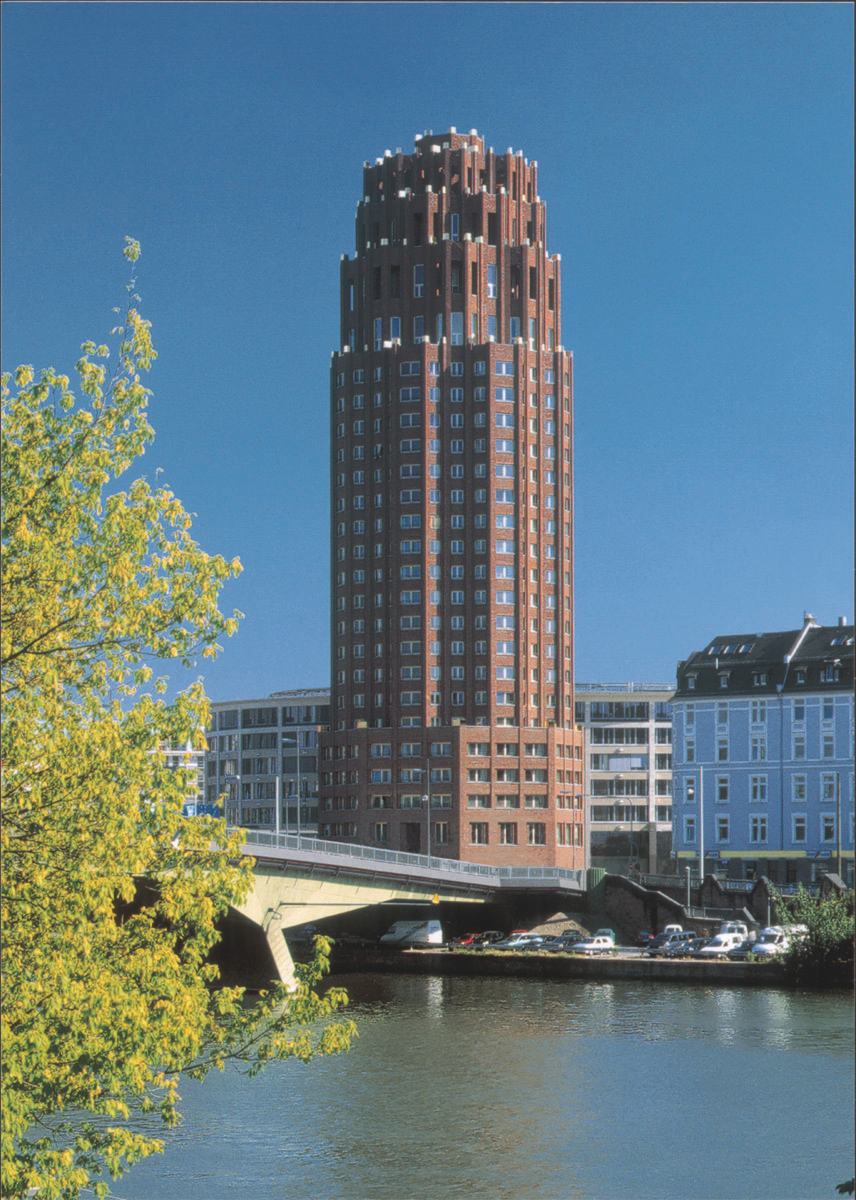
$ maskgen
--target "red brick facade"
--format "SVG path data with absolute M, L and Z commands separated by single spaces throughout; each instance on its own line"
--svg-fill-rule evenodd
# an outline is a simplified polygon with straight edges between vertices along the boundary
M 356 217 L 356 256 L 341 263 L 341 347 L 331 364 L 332 585 L 332 731 L 322 743 L 320 825 L 327 836 L 426 852 L 424 796 L 431 794 L 431 853 L 494 863 L 584 866 L 579 745 L 574 729 L 573 662 L 572 357 L 560 347 L 560 259 L 545 252 L 545 207 L 537 194 L 537 167 L 518 154 L 495 155 L 476 134 L 451 132 L 417 139 L 415 154 L 388 156 L 364 167 L 363 195 Z M 498 746 L 519 745 L 519 758 L 497 755 Z

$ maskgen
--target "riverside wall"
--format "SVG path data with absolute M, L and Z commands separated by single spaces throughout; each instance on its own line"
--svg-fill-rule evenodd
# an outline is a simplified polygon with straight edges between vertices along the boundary
M 368 948 L 338 950 L 334 948 L 330 969 L 335 973 L 360 972 L 386 972 L 465 976 L 518 977 L 615 981 L 632 980 L 706 985 L 788 987 L 781 963 L 658 959 L 636 956 L 603 956 L 591 957 L 532 953 L 405 950 L 393 951 Z

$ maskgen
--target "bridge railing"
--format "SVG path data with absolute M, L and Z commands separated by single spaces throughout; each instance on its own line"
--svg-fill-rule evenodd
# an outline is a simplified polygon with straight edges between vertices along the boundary
M 451 876 L 476 878 L 480 881 L 500 883 L 504 880 L 526 882 L 549 880 L 561 881 L 579 887 L 584 887 L 585 871 L 556 867 L 519 867 L 495 866 L 405 852 L 384 850 L 357 844 L 333 842 L 301 835 L 272 833 L 255 830 L 246 830 L 246 848 L 255 846 L 304 852 L 325 857 L 341 857 L 382 864 L 411 866 L 447 874 Z

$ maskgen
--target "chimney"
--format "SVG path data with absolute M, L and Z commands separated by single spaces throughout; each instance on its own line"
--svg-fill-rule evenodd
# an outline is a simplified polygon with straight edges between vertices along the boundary
M 845 627 L 847 624 L 847 620 L 846 616 L 839 616 L 838 623 L 839 627 Z

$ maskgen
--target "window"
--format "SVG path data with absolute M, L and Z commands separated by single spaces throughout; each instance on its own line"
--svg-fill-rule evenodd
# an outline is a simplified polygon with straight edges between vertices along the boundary
M 797 814 L 792 817 L 792 839 L 794 843 L 805 843 L 807 836 L 807 822 L 805 814 Z
M 463 312 L 452 312 L 450 321 L 451 345 L 462 345 L 464 340 Z
M 717 761 L 724 762 L 728 760 L 728 738 L 717 738 Z
M 729 816 L 717 816 L 716 821 L 716 841 L 719 843 L 728 843 L 730 836 L 730 820 Z
M 753 725 L 766 723 L 766 701 L 753 701 L 751 704 L 751 721 Z
M 470 824 L 470 843 L 473 845 L 487 845 L 489 841 L 489 827 L 487 823 L 477 822 Z
M 822 757 L 825 759 L 835 759 L 835 737 L 833 732 L 824 732 L 822 735 Z
M 822 813 L 820 819 L 820 839 L 822 843 L 829 843 L 836 841 L 836 815 L 833 813 Z
M 546 846 L 546 824 L 539 822 L 527 823 L 527 844 L 531 846 Z
M 749 839 L 750 843 L 766 843 L 767 839 L 767 817 L 760 815 L 750 817 L 750 830 Z
M 472 794 L 467 797 L 468 808 L 482 808 L 487 809 L 491 807 L 490 793 L 480 793 L 478 794 Z M 471 779 L 474 776 L 471 770 L 468 774 Z
M 793 741 L 793 747 L 792 758 L 795 760 L 804 760 L 806 756 L 806 742 L 804 734 L 794 734 Z
M 806 776 L 802 774 L 792 776 L 792 798 L 793 802 L 805 802 L 806 798 Z
M 760 736 L 756 736 L 751 738 L 750 755 L 752 761 L 766 761 L 766 737 Z
M 834 774 L 828 773 L 824 773 L 821 777 L 821 801 L 829 803 L 835 800 L 836 796 L 836 778 Z
M 413 294 L 414 298 L 419 298 L 423 297 L 424 291 L 424 265 L 415 265 L 413 269 Z
M 717 778 L 717 803 L 727 803 L 729 800 L 729 776 L 721 776 Z
M 766 802 L 767 798 L 767 775 L 754 775 L 750 777 L 750 800 L 754 802 Z
M 501 822 L 499 825 L 499 841 L 501 845 L 512 845 L 516 846 L 518 842 L 517 822 Z
M 696 821 L 695 817 L 684 817 L 684 843 L 690 845 L 696 844 Z
M 496 264 L 488 264 L 487 269 L 487 294 L 488 298 L 496 298 L 497 294 Z

